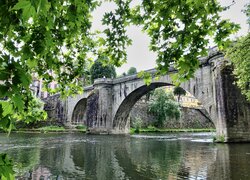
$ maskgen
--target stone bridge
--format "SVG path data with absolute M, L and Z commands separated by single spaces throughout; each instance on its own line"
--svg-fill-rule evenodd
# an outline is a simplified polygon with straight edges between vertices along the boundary
M 53 96 L 49 99 L 46 107 L 50 117 L 53 117 L 64 124 L 69 126 L 85 122 L 89 133 L 122 134 L 129 133 L 129 121 L 128 119 L 130 111 L 135 103 L 144 95 L 158 87 L 173 85 L 170 75 L 178 72 L 171 66 L 168 74 L 160 77 L 158 80 L 154 79 L 148 87 L 143 80 L 134 75 L 113 79 L 104 78 L 95 80 L 94 85 L 85 88 L 83 94 L 69 97 L 65 100 L 59 100 L 59 96 Z M 216 128 L 216 135 L 227 142 L 237 142 L 250 141 L 250 104 L 246 101 L 245 97 L 241 95 L 240 91 L 234 84 L 234 78 L 232 74 L 232 67 L 220 52 L 212 52 L 208 57 L 200 58 L 200 66 L 195 73 L 194 78 L 181 84 L 181 87 L 192 94 L 199 100 L 207 111 Z M 157 71 L 153 69 L 148 71 L 153 74 Z

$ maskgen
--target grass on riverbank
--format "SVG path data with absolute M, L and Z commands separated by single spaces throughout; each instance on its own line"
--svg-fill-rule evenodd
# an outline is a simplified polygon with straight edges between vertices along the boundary
M 55 132 L 61 132 L 65 131 L 65 128 L 64 127 L 54 126 L 45 126 L 47 127 L 42 127 L 37 129 L 43 132 L 52 132 L 50 131 Z
M 203 128 L 205 129 L 175 129 L 163 128 L 149 127 L 147 128 L 140 128 L 139 130 L 134 128 L 130 128 L 130 134 L 139 133 L 156 133 L 160 132 L 158 133 L 171 132 L 215 132 L 215 129 L 210 128 L 208 129 Z
M 22 128 L 14 129 L 11 131 L 16 132 L 27 132 L 42 133 L 57 132 L 61 132 L 59 133 L 63 132 L 67 133 L 68 132 L 84 132 L 82 133 L 86 132 L 86 127 L 81 125 L 77 126 L 73 127 L 75 128 L 67 128 L 60 126 L 46 126 L 38 128 Z
M 85 133 L 87 128 L 83 125 L 79 125 L 72 128 L 70 128 L 68 129 L 64 127 L 58 126 L 47 126 L 39 128 L 31 128 L 33 129 L 25 128 L 14 129 L 11 131 L 18 132 L 33 132 L 40 133 L 59 132 L 80 132 Z M 161 128 L 157 128 L 153 126 L 150 126 L 146 128 L 140 128 L 139 131 L 135 128 L 130 128 L 130 134 L 141 133 L 163 133 L 180 132 L 215 132 L 215 129 L 210 128 L 204 129 L 179 129 Z

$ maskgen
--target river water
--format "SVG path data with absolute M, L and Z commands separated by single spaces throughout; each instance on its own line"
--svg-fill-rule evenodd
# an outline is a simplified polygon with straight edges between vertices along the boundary
M 250 144 L 216 144 L 212 143 L 212 133 L 189 133 L 167 134 L 144 134 L 127 136 L 97 135 L 87 135 L 79 133 L 73 134 L 24 134 L 12 133 L 8 139 L 4 134 L 0 134 L 0 153 L 6 153 L 11 157 L 15 164 L 14 168 L 16 172 L 16 179 L 82 179 L 113 180 L 132 179 L 136 180 L 157 179 L 204 179 L 221 180 L 225 179 L 246 180 L 250 180 Z

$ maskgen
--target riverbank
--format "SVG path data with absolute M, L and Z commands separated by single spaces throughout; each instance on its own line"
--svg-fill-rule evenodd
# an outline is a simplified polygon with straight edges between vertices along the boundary
M 44 126 L 46 127 L 36 128 L 20 128 L 11 130 L 11 132 L 24 133 L 76 133 L 74 132 L 86 133 L 86 127 L 82 126 L 77 126 L 74 128 L 66 128 L 62 126 Z M 0 131 L 0 133 L 4 133 L 4 131 Z
M 217 130 L 212 128 L 194 129 L 177 129 L 161 128 L 151 127 L 149 128 L 139 128 L 141 129 L 130 128 L 130 134 L 141 133 L 162 133 L 166 132 L 164 133 L 179 132 L 214 132 Z
M 78 132 L 82 133 L 86 133 L 87 129 L 85 126 L 77 126 L 74 128 L 68 128 L 56 126 L 45 126 L 47 127 L 35 128 L 25 128 L 13 129 L 11 132 L 23 133 L 21 132 L 29 133 L 76 133 L 74 132 L 78 133 Z M 162 133 L 181 132 L 215 132 L 215 129 L 209 128 L 205 129 L 177 129 L 163 128 L 150 127 L 146 128 L 139 128 L 141 129 L 130 128 L 130 134 L 143 133 Z M 0 133 L 5 133 L 2 131 L 0 131 Z

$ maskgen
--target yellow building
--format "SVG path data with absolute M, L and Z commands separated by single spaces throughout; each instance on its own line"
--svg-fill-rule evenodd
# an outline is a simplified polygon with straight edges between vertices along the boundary
M 184 97 L 183 94 L 180 98 L 179 103 L 180 103 L 182 107 L 200 108 L 202 108 L 202 104 L 190 93 L 186 91 L 186 95 Z M 167 92 L 173 92 L 174 90 L 174 86 L 167 86 L 166 89 Z M 178 101 L 178 96 L 175 96 L 176 101 Z

